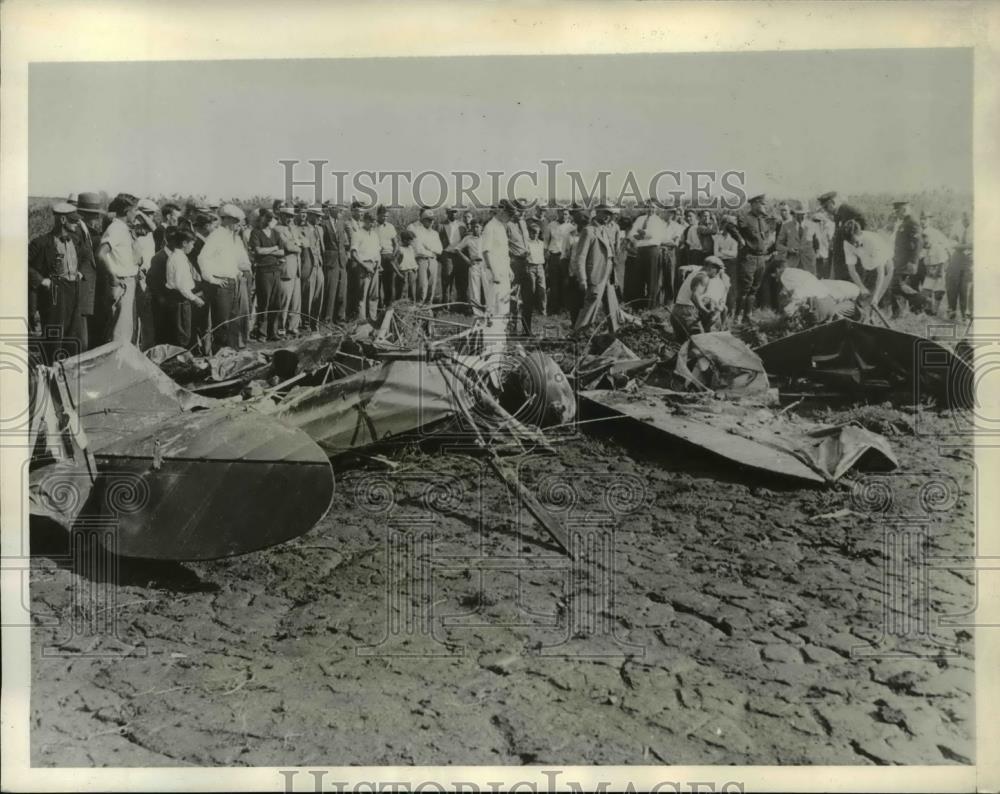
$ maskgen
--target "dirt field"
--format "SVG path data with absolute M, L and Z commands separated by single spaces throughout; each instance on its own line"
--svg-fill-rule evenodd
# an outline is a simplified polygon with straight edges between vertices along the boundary
M 270 550 L 206 564 L 121 563 L 116 585 L 102 590 L 59 559 L 59 542 L 37 534 L 30 591 L 36 627 L 33 633 L 32 762 L 42 766 L 399 764 L 937 764 L 974 762 L 972 630 L 936 627 L 939 620 L 974 607 L 974 584 L 969 573 L 902 564 L 892 533 L 926 530 L 926 541 L 909 544 L 910 555 L 957 556 L 973 553 L 974 467 L 968 450 L 937 451 L 953 426 L 948 415 L 876 409 L 901 464 L 897 473 L 867 477 L 855 474 L 836 488 L 780 488 L 712 459 L 643 438 L 575 437 L 560 443 L 558 456 L 529 455 L 523 462 L 523 479 L 581 535 L 580 563 L 572 567 L 519 512 L 504 487 L 468 456 L 439 449 L 406 449 L 393 476 L 378 468 L 338 472 L 336 496 L 328 516 L 306 536 Z M 85 594 L 97 594 L 102 616 L 113 617 L 114 636 L 72 636 L 72 624 Z M 932 633 L 920 636 L 925 616 Z

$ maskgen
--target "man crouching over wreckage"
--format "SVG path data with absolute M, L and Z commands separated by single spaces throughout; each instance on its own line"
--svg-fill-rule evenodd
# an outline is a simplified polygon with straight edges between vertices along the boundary
M 718 257 L 709 256 L 700 268 L 690 273 L 680 287 L 670 315 L 671 324 L 679 340 L 683 341 L 695 334 L 719 330 L 721 325 L 721 312 L 726 303 L 724 295 L 720 305 L 709 292 L 709 286 L 713 279 L 717 279 L 723 269 L 723 262 Z

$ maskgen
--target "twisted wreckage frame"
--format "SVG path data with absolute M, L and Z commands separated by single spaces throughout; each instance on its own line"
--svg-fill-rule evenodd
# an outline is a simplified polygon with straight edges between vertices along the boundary
M 969 358 L 932 340 L 840 318 L 751 350 L 728 332 L 695 335 L 671 357 L 641 359 L 618 340 L 599 353 L 566 358 L 561 368 L 551 357 L 507 340 L 505 321 L 482 317 L 454 334 L 434 337 L 441 328 L 455 325 L 418 311 L 406 317 L 389 309 L 378 328 L 362 324 L 349 333 L 316 335 L 274 352 L 222 350 L 211 359 L 197 359 L 182 349 L 155 348 L 145 354 L 129 344 L 113 343 L 65 360 L 33 363 L 30 381 L 32 453 L 28 487 L 32 516 L 54 520 L 70 532 L 86 517 L 115 517 L 114 553 L 124 556 L 185 561 L 236 555 L 277 544 L 308 532 L 328 511 L 335 490 L 332 460 L 423 436 L 461 434 L 513 492 L 554 542 L 568 554 L 571 544 L 562 523 L 520 482 L 509 463 L 510 453 L 557 454 L 553 439 L 566 427 L 592 428 L 614 417 L 608 426 L 652 428 L 656 445 L 695 445 L 733 465 L 816 486 L 834 482 L 852 467 L 888 469 L 898 465 L 886 438 L 854 425 L 822 426 L 789 411 L 802 400 L 843 397 L 971 407 L 973 372 Z

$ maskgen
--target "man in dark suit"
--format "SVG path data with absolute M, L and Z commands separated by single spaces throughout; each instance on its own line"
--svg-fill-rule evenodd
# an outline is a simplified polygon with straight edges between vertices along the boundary
M 866 219 L 860 211 L 845 202 L 841 204 L 835 191 L 831 191 L 818 197 L 821 208 L 828 213 L 835 223 L 835 229 L 830 248 L 830 278 L 841 280 L 850 280 L 847 268 L 843 245 L 845 237 L 843 231 L 844 225 L 849 221 L 856 221 L 863 231 L 866 227 Z
M 800 268 L 816 275 L 816 250 L 818 246 L 816 239 L 816 228 L 811 224 L 805 223 L 806 207 L 804 203 L 793 209 L 791 217 L 783 222 L 778 233 L 776 244 L 776 257 L 784 262 L 785 267 Z
M 893 318 L 899 315 L 901 303 L 922 304 L 918 274 L 919 260 L 923 245 L 919 222 L 914 218 L 909 201 L 902 200 L 892 203 L 897 221 L 894 236 L 893 274 L 889 292 Z
M 79 235 L 82 244 L 80 261 L 78 263 L 81 275 L 79 300 L 81 315 L 87 329 L 88 349 L 103 343 L 99 329 L 103 327 L 102 320 L 95 309 L 97 295 L 100 288 L 96 254 L 103 232 L 105 214 L 100 195 L 95 192 L 83 192 L 78 195 L 77 212 L 80 219 L 74 231 Z
M 463 257 L 453 250 L 465 237 L 468 230 L 459 218 L 457 206 L 446 209 L 446 221 L 438 227 L 443 250 L 441 257 L 441 271 L 442 301 L 447 302 L 453 300 L 463 302 L 467 301 L 468 287 L 468 266 Z M 454 295 L 452 295 L 452 286 L 454 286 Z
M 28 248 L 29 288 L 35 290 L 43 332 L 50 341 L 55 333 L 55 344 L 46 345 L 46 356 L 51 361 L 66 356 L 74 356 L 88 350 L 88 330 L 81 311 L 81 282 L 85 276 L 80 263 L 85 262 L 92 278 L 96 277 L 92 250 L 80 234 L 75 231 L 79 222 L 75 207 L 67 202 L 59 202 L 52 207 L 54 219 L 53 228 L 47 233 L 30 241 Z
M 323 238 L 323 260 L 322 265 L 325 285 L 321 315 L 324 323 L 329 324 L 346 322 L 346 312 L 347 282 L 344 230 L 338 222 L 339 208 L 330 202 L 324 202 L 325 216 L 319 224 Z

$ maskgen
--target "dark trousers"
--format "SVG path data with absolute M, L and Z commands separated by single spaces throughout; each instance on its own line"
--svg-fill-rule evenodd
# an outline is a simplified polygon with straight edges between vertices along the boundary
M 49 341 L 45 344 L 46 355 L 53 361 L 66 357 L 76 356 L 88 350 L 88 328 L 80 312 L 80 288 L 79 281 L 65 281 L 54 277 L 48 289 L 41 288 L 38 293 L 40 317 L 44 336 L 51 333 L 58 340 L 55 344 L 51 344 L 52 337 L 46 337 Z
M 276 266 L 264 268 L 258 267 L 255 274 L 255 292 L 257 315 L 257 333 L 269 339 L 276 339 L 281 325 L 281 266 Z
M 676 247 L 665 247 L 661 249 L 661 267 L 662 279 L 661 283 L 662 299 L 664 303 L 674 298 L 678 287 L 676 284 L 678 252 Z
M 737 305 L 744 315 L 748 317 L 753 310 L 756 304 L 757 295 L 768 259 L 767 255 L 760 255 L 746 254 L 740 264 L 739 269 Z
M 325 287 L 322 314 L 325 323 L 344 323 L 346 319 L 347 295 L 347 277 L 346 268 L 341 265 L 324 266 Z
M 468 302 L 469 280 L 469 265 L 467 261 L 464 257 L 457 253 L 453 252 L 445 256 L 450 256 L 452 264 L 452 278 L 454 286 L 455 296 L 455 300 L 463 303 Z
M 735 317 L 738 304 L 738 295 L 739 263 L 737 258 L 721 258 L 723 262 L 724 270 L 730 281 L 730 287 L 727 293 L 726 302 L 727 315 L 730 319 Z
M 623 282 L 621 286 L 622 302 L 629 303 L 642 299 L 645 295 L 647 275 L 638 255 L 627 256 L 625 261 Z
M 381 271 L 380 275 L 381 281 L 382 301 L 382 305 L 387 308 L 396 300 L 400 299 L 401 295 L 397 287 L 397 281 L 393 265 L 393 254 L 381 253 Z
M 213 352 L 227 346 L 234 348 L 238 348 L 238 330 L 236 324 L 232 322 L 233 310 L 236 295 L 235 284 L 235 279 L 224 279 L 221 285 L 216 284 L 204 283 L 203 288 L 206 303 L 209 309 L 212 332 L 212 342 Z
M 561 253 L 549 252 L 547 256 L 546 269 L 546 279 L 548 290 L 547 310 L 550 314 L 559 312 L 567 308 L 568 270 L 568 260 L 562 257 Z
M 653 308 L 662 305 L 665 279 L 663 253 L 659 245 L 651 245 L 638 248 L 636 258 L 637 277 L 642 282 L 642 286 L 647 302 L 647 308 Z
M 193 342 L 192 331 L 192 314 L 193 304 L 178 293 L 171 291 L 165 302 L 164 316 L 166 323 L 166 335 L 168 343 L 185 348 L 189 347 Z
M 973 291 L 972 286 L 973 271 L 972 258 L 970 254 L 957 249 L 952 255 L 951 260 L 945 272 L 945 281 L 948 309 L 950 313 L 960 309 L 963 316 L 971 317 L 973 311 L 972 304 Z
M 452 252 L 446 252 L 441 255 L 440 261 L 441 302 L 446 303 L 462 299 L 456 288 L 455 272 L 461 258 L 460 256 Z
M 830 265 L 829 258 L 827 258 L 816 256 L 816 274 L 819 279 L 830 279 Z
M 586 294 L 586 287 L 581 285 L 576 279 L 568 279 L 565 295 L 567 309 L 568 309 L 571 321 L 575 324 L 578 316 L 585 302 Z
M 779 264 L 779 260 L 772 256 L 768 260 L 763 271 L 757 294 L 757 298 L 760 305 L 773 311 L 778 311 L 778 298 L 781 286 L 776 273 Z

